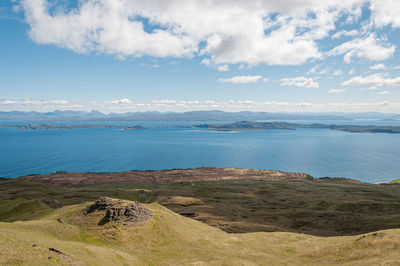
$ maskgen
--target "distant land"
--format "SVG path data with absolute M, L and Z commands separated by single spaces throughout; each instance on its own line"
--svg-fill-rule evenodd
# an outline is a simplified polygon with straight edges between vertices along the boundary
M 232 123 L 212 124 L 181 125 L 150 127 L 139 125 L 102 125 L 80 124 L 35 124 L 13 125 L 0 125 L 0 128 L 15 128 L 23 130 L 43 130 L 58 129 L 62 130 L 77 129 L 87 129 L 110 128 L 119 128 L 127 130 L 139 130 L 155 128 L 195 128 L 207 130 L 226 131 L 239 131 L 262 130 L 280 129 L 289 130 L 294 130 L 299 128 L 320 129 L 327 129 L 344 131 L 356 133 L 400 133 L 400 126 L 391 126 L 357 125 L 313 124 L 303 124 L 283 122 L 262 122 L 240 121 Z
M 203 111 L 193 111 L 180 113 L 176 112 L 138 112 L 116 113 L 110 113 L 106 114 L 95 110 L 89 112 L 81 111 L 61 111 L 57 110 L 52 112 L 37 112 L 33 111 L 29 112 L 19 111 L 0 112 L 0 121 L 21 122 L 83 122 L 88 121 L 105 122 L 109 121 L 118 122 L 138 121 L 155 122 L 176 122 L 199 121 L 241 121 L 278 120 L 341 120 L 374 119 L 386 121 L 395 121 L 400 120 L 400 114 L 370 113 L 286 113 L 254 112 L 247 111 L 237 112 L 226 112 L 217 110 Z
M 281 129 L 292 130 L 299 128 L 322 129 L 326 128 L 327 129 L 344 131 L 358 133 L 400 133 L 400 126 L 378 126 L 368 125 L 364 126 L 358 125 L 338 125 L 330 124 L 332 125 L 320 124 L 301 124 L 282 122 L 261 122 L 242 121 L 238 122 L 219 124 L 211 124 L 197 125 L 197 127 L 208 129 L 223 131 L 231 131 L 254 130 Z
M 46 175 L 34 174 L 18 178 L 24 181 L 31 182 L 38 182 L 46 185 L 53 186 L 92 185 L 96 184 L 119 183 L 135 182 L 142 183 L 164 183 L 185 182 L 208 181 L 239 180 L 258 180 L 281 181 L 310 180 L 314 178 L 306 173 L 287 172 L 272 170 L 244 169 L 231 168 L 202 167 L 200 168 L 186 169 L 154 170 L 140 171 L 136 170 L 114 173 L 78 173 L 80 172 L 71 173 L 60 171 Z

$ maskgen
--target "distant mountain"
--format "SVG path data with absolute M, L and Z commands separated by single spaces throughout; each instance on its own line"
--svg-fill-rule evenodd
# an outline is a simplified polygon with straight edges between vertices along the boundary
M 72 111 L 68 110 L 64 111 L 56 110 L 52 112 L 37 112 L 33 111 L 29 112 L 18 111 L 4 112 L 0 112 L 0 120 L 5 121 L 12 121 L 17 122 L 21 121 L 28 122 L 36 122 L 43 121 L 54 122 L 77 121 L 85 120 L 90 119 L 96 119 L 105 118 L 108 116 L 98 111 L 85 112 L 83 111 Z
M 332 114 L 304 113 L 305 114 L 287 113 L 250 112 L 249 111 L 239 112 L 225 112 L 216 110 L 208 111 L 194 111 L 181 113 L 171 112 L 147 112 L 111 113 L 107 114 L 94 110 L 90 112 L 78 111 L 63 111 L 57 110 L 53 112 L 24 112 L 20 111 L 0 112 L 0 121 L 23 122 L 51 122 L 106 121 L 122 121 L 120 122 L 137 121 L 166 122 L 193 121 L 227 121 L 250 120 L 256 121 L 259 120 L 348 120 L 349 118 L 344 116 Z
M 257 112 L 244 111 L 240 112 L 226 112 L 217 110 L 205 111 L 193 111 L 180 113 L 174 112 L 144 112 L 112 113 L 106 114 L 96 110 L 90 112 L 80 111 L 73 111 L 69 110 L 63 111 L 57 110 L 52 112 L 26 112 L 20 111 L 0 112 L 0 121 L 19 122 L 85 122 L 89 121 L 106 122 L 114 121 L 127 122 L 137 121 L 160 122 L 221 121 L 244 121 L 277 120 L 281 121 L 288 120 L 331 120 L 329 121 L 339 120 L 371 119 L 390 120 L 400 120 L 400 115 L 396 114 L 368 113 L 289 113 L 279 113 Z

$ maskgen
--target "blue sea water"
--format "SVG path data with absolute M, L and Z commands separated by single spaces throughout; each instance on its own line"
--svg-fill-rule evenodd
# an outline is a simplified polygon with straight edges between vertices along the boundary
M 373 183 L 388 181 L 400 177 L 400 134 L 387 134 L 353 133 L 323 129 L 274 130 L 233 132 L 221 132 L 172 128 L 165 129 L 130 130 L 116 129 L 35 130 L 0 129 L 0 177 L 15 177 L 36 173 L 44 174 L 62 170 L 86 172 L 92 171 L 101 172 L 114 172 L 137 169 L 155 169 L 188 168 L 206 166 L 269 169 L 287 171 L 304 172 L 316 177 L 347 177 Z

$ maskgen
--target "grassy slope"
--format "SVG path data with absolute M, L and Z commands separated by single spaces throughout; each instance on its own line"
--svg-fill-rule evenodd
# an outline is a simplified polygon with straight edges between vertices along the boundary
M 288 182 L 270 181 L 216 181 L 161 184 L 141 184 L 137 183 L 109 184 L 74 187 L 50 187 L 35 183 L 29 183 L 16 180 L 5 180 L 0 182 L 0 206 L 10 204 L 10 200 L 16 200 L 23 198 L 29 200 L 39 200 L 45 198 L 56 199 L 65 205 L 69 205 L 94 200 L 101 196 L 106 196 L 131 200 L 137 200 L 148 203 L 156 201 L 176 212 L 190 215 L 195 219 L 227 231 L 236 233 L 253 232 L 287 231 L 324 236 L 353 235 L 391 228 L 400 228 L 400 186 L 394 185 L 351 184 L 343 181 L 326 179 L 322 180 Z M 15 217 L 36 218 L 41 217 L 41 208 L 33 210 L 17 208 L 17 213 L 7 212 Z M 202 204 L 189 204 L 176 198 L 171 202 L 170 198 L 178 196 L 194 198 Z M 13 221 L 4 216 L 0 207 L 0 221 Z M 145 192 L 145 198 L 139 196 Z
M 53 210 L 49 207 L 45 206 L 41 204 L 36 200 L 28 200 L 21 198 L 13 200 L 4 200 L 0 201 L 0 221 L 11 222 L 21 220 L 31 220 L 39 218 L 51 212 Z
M 179 215 L 157 204 L 145 205 L 154 211 L 154 218 L 135 228 L 112 224 L 100 227 L 96 225 L 97 219 L 85 219 L 76 215 L 85 205 L 81 204 L 62 208 L 38 220 L 9 223 L 0 223 L 0 265 L 24 264 L 35 265 L 56 264 L 75 264 L 80 262 L 92 265 L 193 265 L 250 265 L 305 264 L 309 265 L 336 264 L 371 265 L 376 264 L 395 265 L 400 259 L 399 247 L 400 241 L 400 230 L 396 229 L 383 231 L 375 237 L 370 234 L 358 241 L 359 236 L 333 237 L 324 238 L 301 234 L 280 232 L 270 233 L 229 234 L 216 228 Z M 69 256 L 64 258 L 47 249 L 56 248 Z M 62 218 L 64 223 L 57 222 L 56 218 Z

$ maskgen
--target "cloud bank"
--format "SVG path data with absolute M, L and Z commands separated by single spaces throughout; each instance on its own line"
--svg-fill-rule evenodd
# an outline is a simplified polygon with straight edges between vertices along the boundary
M 370 103 L 324 103 L 272 101 L 237 100 L 217 101 L 210 100 L 206 101 L 190 100 L 192 101 L 180 101 L 171 99 L 155 100 L 147 103 L 137 102 L 126 98 L 101 102 L 92 101 L 92 102 L 83 104 L 73 103 L 63 100 L 46 100 L 42 101 L 38 100 L 22 99 L 0 99 L 0 111 L 9 111 L 13 110 L 28 111 L 39 111 L 44 112 L 58 110 L 76 110 L 87 111 L 98 110 L 106 113 L 115 112 L 119 113 L 126 112 L 133 112 L 156 111 L 165 112 L 169 111 L 180 112 L 199 110 L 218 110 L 235 112 L 239 111 L 290 112 L 371 112 L 400 113 L 400 102 L 381 101 Z M 379 93 L 383 97 L 389 93 L 384 91 Z
M 371 60 L 384 60 L 392 56 L 397 47 L 386 42 L 385 38 L 372 34 L 368 29 L 387 26 L 395 28 L 400 26 L 400 0 L 347 0 L 303 0 L 299 1 L 285 0 L 273 0 L 269 1 L 257 0 L 228 0 L 212 1 L 194 0 L 190 1 L 170 0 L 81 0 L 73 8 L 59 5 L 60 1 L 34 0 L 21 0 L 21 5 L 24 11 L 26 22 L 30 25 L 29 37 L 38 44 L 51 44 L 84 54 L 92 53 L 103 54 L 121 58 L 148 56 L 160 58 L 166 57 L 187 58 L 198 56 L 204 57 L 217 69 L 225 72 L 228 68 L 227 64 L 245 63 L 251 65 L 265 64 L 272 65 L 299 65 L 314 59 L 321 59 L 325 56 L 318 43 L 326 38 L 340 39 L 347 36 L 361 36 L 341 44 L 329 51 L 326 55 L 344 55 L 344 61 L 349 62 L 356 57 Z M 335 32 L 339 20 L 351 24 L 358 21 L 362 14 L 362 8 L 368 6 L 371 13 L 368 25 L 365 29 Z

